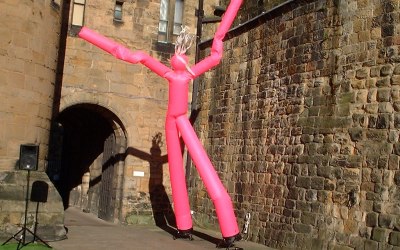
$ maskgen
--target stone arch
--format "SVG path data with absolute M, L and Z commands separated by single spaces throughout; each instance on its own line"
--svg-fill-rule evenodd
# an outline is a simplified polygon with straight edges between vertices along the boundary
M 124 109 L 114 103 L 110 106 L 110 101 L 106 98 L 92 94 L 84 93 L 74 93 L 74 94 L 63 97 L 60 106 L 60 112 L 56 120 L 65 132 L 66 127 L 74 133 L 94 133 L 98 138 L 93 143 L 99 144 L 99 140 L 104 142 L 96 147 L 95 153 L 91 152 L 83 152 L 89 155 L 84 164 L 74 162 L 70 164 L 60 160 L 59 169 L 59 173 L 69 171 L 68 166 L 79 166 L 79 169 L 75 169 L 75 176 L 73 181 L 65 180 L 63 184 L 58 185 L 59 189 L 67 189 L 65 190 L 59 190 L 63 197 L 65 209 L 71 205 L 76 206 L 100 216 L 101 207 L 96 207 L 103 195 L 103 191 L 104 175 L 108 168 L 112 165 L 111 182 L 111 186 L 109 190 L 113 192 L 108 199 L 112 199 L 113 205 L 106 208 L 111 210 L 102 218 L 111 221 L 118 220 L 121 212 L 125 163 L 125 153 L 127 146 L 127 133 L 123 119 Z M 83 127 L 88 125 L 79 121 L 83 117 L 94 121 L 92 132 L 87 128 L 81 132 L 70 128 L 76 124 Z M 106 154 L 107 140 L 112 138 L 112 146 L 111 153 Z M 66 151 L 64 147 L 71 147 L 72 143 L 67 144 L 63 141 L 63 149 L 61 154 L 66 154 L 74 151 Z M 54 169 L 50 167 L 48 173 L 50 178 L 55 174 L 50 172 Z M 73 138 L 84 137 L 84 134 L 79 134 L 71 137 Z M 91 143 L 85 143 L 86 147 Z M 69 123 L 68 127 L 65 123 Z
M 69 107 L 80 104 L 92 104 L 100 106 L 112 112 L 121 122 L 121 124 L 129 124 L 125 117 L 127 116 L 127 111 L 116 102 L 110 103 L 111 97 L 96 93 L 79 92 L 77 93 L 73 93 L 62 97 L 60 103 L 60 113 Z M 125 130 L 124 128 L 124 132 L 126 132 Z

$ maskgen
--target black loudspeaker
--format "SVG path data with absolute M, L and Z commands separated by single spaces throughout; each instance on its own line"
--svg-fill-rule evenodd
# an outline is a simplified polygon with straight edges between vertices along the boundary
M 34 144 L 24 144 L 20 146 L 20 150 L 19 169 L 22 170 L 27 170 L 36 171 L 38 168 L 38 164 L 39 146 Z
M 47 202 L 49 185 L 46 182 L 42 181 L 36 181 L 32 183 L 31 195 L 30 200 L 34 202 Z

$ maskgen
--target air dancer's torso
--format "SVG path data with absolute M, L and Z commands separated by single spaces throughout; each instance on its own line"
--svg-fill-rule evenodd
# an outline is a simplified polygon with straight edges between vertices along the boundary
M 188 102 L 189 84 L 192 79 L 189 73 L 185 72 L 170 72 L 165 76 L 168 81 L 169 87 L 168 107 L 167 116 L 178 117 L 182 115 L 186 115 L 188 110 Z
M 168 106 L 167 117 L 171 117 L 176 118 L 183 115 L 187 115 L 188 106 L 188 102 L 189 84 L 193 77 L 188 71 L 188 59 L 185 55 L 181 55 L 175 54 L 171 59 L 171 65 L 173 70 L 166 73 L 164 77 L 168 80 L 169 84 L 169 91 Z

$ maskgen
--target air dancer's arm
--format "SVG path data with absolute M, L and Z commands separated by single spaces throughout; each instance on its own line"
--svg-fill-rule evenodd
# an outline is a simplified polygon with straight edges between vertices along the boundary
M 243 0 L 231 0 L 231 1 L 218 27 L 214 37 L 211 50 L 211 54 L 195 65 L 190 69 L 194 74 L 194 78 L 202 74 L 220 63 L 221 58 L 222 60 L 223 46 L 223 40 L 225 36 L 232 24 L 240 7 Z
M 83 39 L 111 54 L 117 58 L 121 60 L 135 64 L 137 63 L 141 63 L 160 76 L 165 77 L 165 74 L 171 71 L 171 69 L 142 51 L 133 52 L 121 45 L 83 26 L 78 35 Z

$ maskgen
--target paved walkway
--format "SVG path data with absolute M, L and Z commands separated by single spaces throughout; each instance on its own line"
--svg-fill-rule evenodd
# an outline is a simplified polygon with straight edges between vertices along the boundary
M 164 230 L 155 226 L 127 226 L 112 224 L 99 219 L 95 215 L 82 212 L 75 208 L 71 207 L 65 211 L 65 225 L 68 229 L 68 239 L 49 243 L 55 250 L 116 250 L 155 250 L 159 249 L 166 250 L 193 250 L 216 249 L 216 243 L 220 238 L 220 233 L 195 229 L 193 236 L 194 240 L 190 241 L 187 239 L 180 239 L 174 240 L 171 234 Z M 272 249 L 265 246 L 251 242 L 241 241 L 234 244 L 238 247 L 248 250 L 263 250 Z

